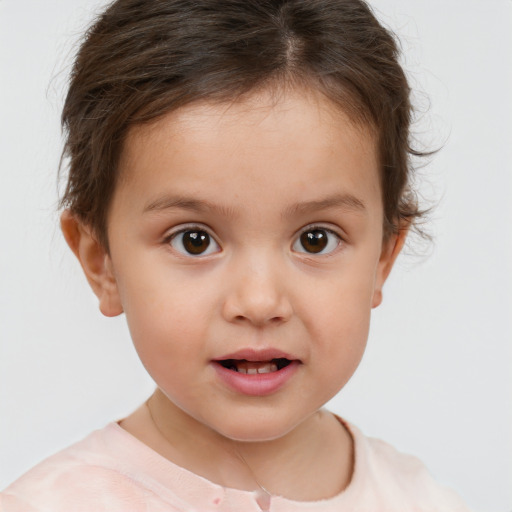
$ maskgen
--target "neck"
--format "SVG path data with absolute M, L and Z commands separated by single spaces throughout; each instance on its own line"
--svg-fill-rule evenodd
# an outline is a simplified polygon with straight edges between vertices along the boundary
M 178 465 L 223 486 L 251 491 L 264 489 L 268 493 L 299 501 L 313 501 L 334 496 L 348 485 L 352 472 L 352 440 L 350 435 L 330 413 L 322 410 L 316 412 L 285 435 L 273 440 L 244 442 L 227 438 L 186 414 L 157 389 L 145 408 L 138 411 L 138 421 L 134 423 L 128 417 L 121 425 L 156 451 Z M 134 431 L 135 423 L 140 426 Z

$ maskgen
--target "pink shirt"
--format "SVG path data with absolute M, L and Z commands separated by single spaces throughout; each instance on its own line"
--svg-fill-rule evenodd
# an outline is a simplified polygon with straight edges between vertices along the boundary
M 174 464 L 157 453 L 120 427 L 117 423 L 111 423 L 104 428 L 94 432 L 83 440 L 43 461 L 12 484 L 0 496 L 0 512 L 215 512 L 262 512 L 259 502 L 265 505 L 257 493 L 222 487 Z M 400 453 L 383 441 L 365 437 L 357 428 L 344 422 L 354 438 L 355 464 L 351 482 L 345 490 L 333 498 L 312 502 L 296 502 L 277 496 L 270 499 L 269 512 L 338 512 L 342 511 L 359 512 L 469 512 L 455 493 L 436 484 L 418 458 Z

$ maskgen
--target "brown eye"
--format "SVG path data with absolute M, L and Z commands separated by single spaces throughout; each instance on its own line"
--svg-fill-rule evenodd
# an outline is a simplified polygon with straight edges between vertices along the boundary
M 325 249 L 327 245 L 328 241 L 327 234 L 324 230 L 311 230 L 303 233 L 300 237 L 301 244 L 304 249 L 308 252 L 313 253 L 318 253 Z
M 218 245 L 206 231 L 190 229 L 191 230 L 180 231 L 171 237 L 170 244 L 174 249 L 182 254 L 192 256 L 205 256 L 216 252 L 220 249 Z
M 292 248 L 295 252 L 314 254 L 327 254 L 332 252 L 340 245 L 341 241 L 340 237 L 334 232 L 328 229 L 314 228 L 313 229 L 309 229 L 301 233 L 299 237 L 294 243 Z
M 202 231 L 188 231 L 183 234 L 183 245 L 186 251 L 193 255 L 201 254 L 206 251 L 210 243 L 210 237 L 206 232 Z

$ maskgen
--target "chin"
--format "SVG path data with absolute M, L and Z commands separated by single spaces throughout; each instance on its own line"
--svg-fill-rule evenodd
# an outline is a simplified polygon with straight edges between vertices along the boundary
M 274 418 L 265 418 L 264 416 L 252 415 L 244 421 L 240 421 L 240 418 L 234 418 L 233 424 L 225 425 L 221 428 L 215 430 L 224 437 L 234 441 L 255 443 L 256 442 L 266 442 L 275 440 L 283 437 L 295 429 L 300 422 L 293 422 L 284 420 L 279 414 L 274 414 Z

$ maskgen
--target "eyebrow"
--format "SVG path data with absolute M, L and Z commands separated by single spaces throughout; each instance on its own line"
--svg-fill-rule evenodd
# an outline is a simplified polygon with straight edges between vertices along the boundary
M 143 212 L 158 212 L 170 209 L 179 209 L 191 211 L 191 212 L 204 213 L 211 211 L 217 211 L 227 217 L 233 217 L 235 213 L 233 209 L 212 203 L 208 201 L 204 200 L 180 196 L 163 196 L 151 202 L 144 207 Z
M 296 203 L 287 208 L 284 215 L 290 217 L 299 214 L 306 214 L 313 213 L 320 210 L 335 209 L 340 209 L 356 213 L 361 213 L 363 214 L 367 212 L 364 202 L 353 195 L 349 194 L 336 194 L 322 199 Z
M 320 210 L 335 209 L 342 209 L 350 212 L 359 213 L 366 213 L 366 206 L 362 201 L 353 195 L 349 194 L 337 194 L 320 199 L 303 202 L 298 202 L 288 207 L 283 213 L 283 217 L 292 217 L 299 214 L 306 214 L 313 213 Z M 179 196 L 163 196 L 149 203 L 144 207 L 143 212 L 158 212 L 170 209 L 180 209 L 200 213 L 215 211 L 220 213 L 227 217 L 232 217 L 236 216 L 236 212 L 231 208 L 216 204 L 205 200 Z

